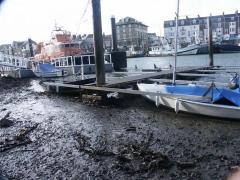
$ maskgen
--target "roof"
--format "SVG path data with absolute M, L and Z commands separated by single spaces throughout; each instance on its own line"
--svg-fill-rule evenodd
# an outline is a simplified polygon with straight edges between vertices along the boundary
M 198 17 L 193 18 L 189 18 L 187 17 L 184 19 L 180 19 L 178 20 L 178 24 L 179 26 L 194 25 L 200 24 L 204 24 L 208 23 L 206 21 L 209 16 L 203 17 L 198 16 Z M 237 21 L 240 17 L 240 13 L 228 14 L 224 14 L 224 13 L 221 15 L 211 16 L 211 17 L 213 23 L 217 23 L 223 21 L 228 22 Z M 166 20 L 168 21 L 164 21 L 164 26 L 165 28 L 170 27 L 175 27 L 176 25 L 176 21 L 174 20 Z M 234 18 L 234 20 L 231 19 Z
M 121 19 L 120 18 L 119 22 L 116 23 L 116 26 L 124 25 L 133 24 L 139 24 L 143 26 L 148 27 L 148 26 L 139 21 L 138 21 L 135 19 L 130 17 L 126 17 Z

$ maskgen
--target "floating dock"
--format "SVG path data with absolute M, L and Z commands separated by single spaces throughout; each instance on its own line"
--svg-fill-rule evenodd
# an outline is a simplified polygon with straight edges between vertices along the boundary
M 71 81 L 73 82 L 67 81 L 63 82 L 59 81 L 51 82 L 43 82 L 43 85 L 49 90 L 56 91 L 54 92 L 61 93 L 61 89 L 74 89 L 80 92 L 89 94 L 98 92 L 105 93 L 113 92 L 116 93 L 120 93 L 138 95 L 143 95 L 143 91 L 142 93 L 137 90 L 133 90 L 137 82 L 146 81 L 151 81 L 154 79 L 158 79 L 160 83 L 160 78 L 169 77 L 172 75 L 172 70 L 163 70 L 165 71 L 157 72 L 147 72 L 149 73 L 144 72 L 142 73 L 140 72 L 136 74 L 129 72 L 130 76 L 126 76 L 127 72 L 123 72 L 124 77 L 118 76 L 120 77 L 106 76 L 106 84 L 100 87 L 95 84 L 93 76 L 92 79 L 91 77 L 92 82 L 88 83 L 82 83 L 82 80 L 76 81 Z M 208 69 L 208 67 L 181 67 L 183 68 L 178 68 L 176 72 L 179 73 L 184 73 L 196 71 L 202 69 Z M 121 71 L 116 74 L 121 75 Z M 145 93 L 144 93 L 145 96 L 147 94 Z

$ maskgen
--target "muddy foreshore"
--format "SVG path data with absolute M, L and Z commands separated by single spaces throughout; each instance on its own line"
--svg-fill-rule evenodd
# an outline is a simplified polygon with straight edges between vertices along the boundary
M 80 102 L 79 97 L 60 96 L 43 92 L 36 80 L 16 80 L 3 77 L 0 81 L 0 119 L 6 119 L 13 123 L 0 128 L 0 179 L 129 179 L 225 179 L 233 169 L 239 165 L 240 155 L 240 123 L 235 121 L 222 120 L 187 114 L 176 114 L 171 110 L 162 107 L 156 108 L 153 104 L 138 96 L 121 99 L 102 105 L 96 105 Z

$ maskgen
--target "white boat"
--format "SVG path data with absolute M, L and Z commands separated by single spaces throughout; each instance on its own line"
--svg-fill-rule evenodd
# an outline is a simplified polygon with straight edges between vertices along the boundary
M 149 92 L 150 95 L 146 95 L 147 98 L 155 103 L 157 106 L 162 105 L 173 109 L 177 112 L 181 111 L 190 113 L 197 114 L 214 117 L 225 118 L 236 119 L 240 119 L 240 111 L 239 102 L 234 102 L 237 104 L 233 105 L 214 104 L 211 99 L 207 98 L 212 91 L 208 91 L 207 96 L 200 96 L 199 93 L 204 92 L 207 88 L 206 86 L 202 86 L 202 88 L 198 86 L 189 85 L 189 88 L 194 91 L 188 92 L 184 91 L 180 91 L 177 93 L 173 91 L 171 93 L 167 90 L 166 85 L 154 84 L 148 84 L 142 83 L 138 85 L 139 90 L 143 92 Z M 232 92 L 230 96 L 228 97 L 227 101 L 232 98 L 232 100 L 239 100 L 240 98 L 239 90 L 231 91 L 233 90 L 223 89 L 227 92 Z M 215 103 L 220 102 L 226 97 L 221 97 L 221 99 L 217 99 Z M 156 93 L 159 95 L 151 95 L 151 93 Z M 214 97 L 219 97 L 216 93 Z M 180 85 L 175 86 L 179 89 Z M 169 85 L 173 87 L 172 89 L 174 89 L 174 85 Z M 187 88 L 186 84 L 184 88 Z M 198 91 L 198 93 L 194 92 Z M 233 102 L 230 103 L 234 104 Z
M 177 55 L 193 55 L 202 54 L 202 51 L 205 50 L 204 53 L 204 54 L 207 53 L 207 49 L 208 45 L 206 44 L 193 44 L 189 45 L 187 47 L 181 48 L 177 50 Z M 151 47 L 151 51 L 149 51 L 149 56 L 171 56 L 175 54 L 174 50 L 169 50 L 163 49 L 163 48 L 159 46 L 154 46 L 156 47 Z

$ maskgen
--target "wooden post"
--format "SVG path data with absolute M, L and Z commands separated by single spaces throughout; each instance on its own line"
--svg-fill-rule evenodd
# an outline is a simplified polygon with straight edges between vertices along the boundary
M 30 56 L 30 57 L 34 57 L 34 54 L 32 45 L 32 41 L 29 37 L 28 40 L 29 46 Z
M 101 15 L 101 7 L 100 0 L 92 0 L 93 21 L 94 37 L 94 52 L 95 56 L 96 72 L 96 78 L 97 86 L 101 86 L 105 84 L 105 74 L 104 57 L 103 40 L 102 36 L 102 32 Z
M 208 45 L 209 59 L 209 66 L 212 66 L 210 67 L 214 66 L 213 53 L 213 48 L 212 33 L 212 29 L 211 14 L 208 18 Z
M 112 35 L 112 51 L 117 51 L 118 50 L 117 47 L 117 38 L 116 35 L 117 37 L 116 32 L 116 27 L 115 18 L 113 15 L 111 18 Z

